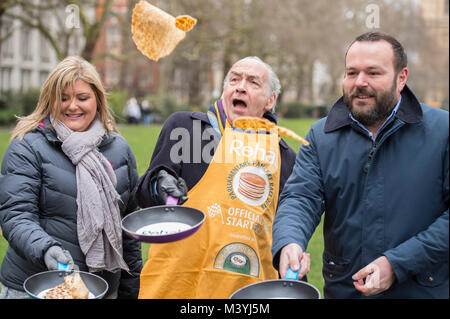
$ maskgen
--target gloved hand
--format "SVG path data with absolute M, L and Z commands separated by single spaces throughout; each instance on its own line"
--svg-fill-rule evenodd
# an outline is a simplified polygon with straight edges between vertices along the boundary
M 58 268 L 58 262 L 60 262 L 64 264 L 68 264 L 71 266 L 68 268 L 73 268 L 74 261 L 73 260 L 68 250 L 64 250 L 59 246 L 51 246 L 46 252 L 44 255 L 44 260 L 45 264 L 49 270 L 57 270 Z
M 188 188 L 187 190 L 186 182 L 180 176 L 178 179 L 173 176 L 164 170 L 160 170 L 157 175 L 157 191 L 160 198 L 162 199 L 163 203 L 166 203 L 168 196 L 173 196 L 179 199 L 178 205 L 184 203 L 188 199 L 187 194 Z

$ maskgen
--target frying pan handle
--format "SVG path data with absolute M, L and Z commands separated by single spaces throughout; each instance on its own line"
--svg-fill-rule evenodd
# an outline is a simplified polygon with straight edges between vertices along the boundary
M 301 265 L 300 267 L 299 265 L 299 270 L 294 272 L 290 266 L 286 273 L 284 279 L 297 280 L 299 275 Z
M 57 270 L 60 271 L 69 271 L 70 269 L 70 268 L 69 264 L 66 264 L 59 262 L 57 264 Z
M 168 206 L 173 206 L 178 204 L 179 200 L 180 199 L 169 195 L 167 198 L 166 203 L 164 203 Z
M 60 271 L 65 271 L 70 272 L 75 271 L 79 271 L 79 266 L 73 263 L 65 264 L 61 262 L 58 262 L 57 265 L 57 270 Z

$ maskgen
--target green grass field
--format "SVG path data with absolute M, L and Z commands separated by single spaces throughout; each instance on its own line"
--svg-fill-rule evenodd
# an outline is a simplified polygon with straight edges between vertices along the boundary
M 141 175 L 145 172 L 149 164 L 150 158 L 160 132 L 161 126 L 154 125 L 146 127 L 144 126 L 133 126 L 123 125 L 119 127 L 121 133 L 129 143 L 136 157 L 138 173 Z M 319 225 L 314 234 L 310 242 L 307 250 L 311 255 L 311 270 L 308 276 L 308 281 L 318 288 L 323 296 L 322 259 L 323 244 L 322 225 Z M 289 128 L 304 137 L 315 119 L 287 119 L 279 122 L 279 125 Z M 0 129 L 0 158 L 3 159 L 3 155 L 7 148 L 9 143 L 10 134 L 10 130 L 4 129 Z M 7 241 L 0 235 L 0 263 L 2 261 L 8 245 Z M 291 139 L 286 139 L 289 145 L 297 152 L 301 144 Z M 147 258 L 149 244 L 143 244 L 142 247 L 144 262 Z

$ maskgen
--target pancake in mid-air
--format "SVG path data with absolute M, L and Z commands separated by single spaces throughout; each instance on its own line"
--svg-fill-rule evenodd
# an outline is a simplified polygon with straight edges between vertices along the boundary
M 185 39 L 186 32 L 191 30 L 198 21 L 189 15 L 182 15 L 175 18 L 168 13 L 152 5 L 144 0 L 140 0 L 133 9 L 131 30 L 132 32 L 132 38 L 139 51 L 152 60 L 157 61 L 161 58 L 170 54 L 181 40 Z

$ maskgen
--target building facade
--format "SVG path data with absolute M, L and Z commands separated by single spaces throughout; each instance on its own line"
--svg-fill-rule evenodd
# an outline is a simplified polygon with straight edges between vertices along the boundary
M 19 20 L 3 17 L 1 33 L 2 38 L 8 36 L 2 43 L 0 49 L 0 91 L 6 91 L 10 90 L 17 91 L 26 91 L 31 88 L 40 87 L 47 77 L 58 61 L 47 40 L 35 29 L 31 29 L 23 25 Z
M 434 58 L 441 66 L 440 71 L 442 74 L 438 75 L 428 86 L 424 102 L 435 107 L 441 107 L 443 106 L 448 109 L 449 84 L 448 79 L 449 57 L 449 0 L 421 0 L 420 5 L 421 14 L 426 26 L 426 30 L 432 41 L 432 47 L 428 49 L 433 52 Z M 426 63 L 426 61 L 422 61 L 422 63 Z
M 51 46 L 49 42 L 38 29 L 29 27 L 19 19 L 14 19 L 7 15 L 2 16 L 0 33 L 2 41 L 0 47 L 0 92 L 11 91 L 20 91 L 24 92 L 33 88 L 40 88 L 59 61 L 54 49 Z M 68 19 L 72 13 L 68 7 L 62 7 L 57 11 L 40 12 L 41 20 L 47 24 L 48 30 L 57 34 L 64 28 L 72 28 L 72 35 L 67 44 L 67 48 L 68 55 L 74 55 L 79 54 L 79 48 L 82 41 L 82 31 L 79 25 L 73 26 Z M 17 6 L 7 10 L 12 15 L 22 16 L 21 7 Z M 37 0 L 36 4 L 45 3 Z

